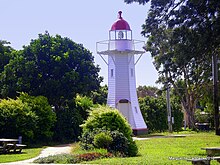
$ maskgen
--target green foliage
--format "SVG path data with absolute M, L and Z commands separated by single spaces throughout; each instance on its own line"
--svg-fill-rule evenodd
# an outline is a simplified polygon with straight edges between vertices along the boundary
M 97 134 L 94 136 L 94 144 L 96 148 L 101 148 L 108 149 L 111 144 L 113 140 L 110 134 L 110 133 L 105 132 L 101 132 Z
M 16 162 L 24 160 L 26 160 L 37 157 L 41 153 L 44 148 L 43 147 L 39 147 L 29 148 L 31 146 L 28 146 L 28 148 L 25 148 L 23 149 L 21 154 L 0 154 L 0 161 L 1 165 L 3 163 Z
M 94 137 L 97 133 L 97 130 L 92 130 L 94 131 L 83 131 L 81 137 L 79 137 L 80 143 L 81 148 L 87 150 L 89 150 L 94 149 L 94 145 L 93 140 L 94 142 Z
M 208 113 L 203 111 L 200 110 L 202 109 L 196 109 L 195 114 L 195 121 L 199 123 L 209 123 L 210 122 L 210 118 L 212 116 Z
M 138 148 L 136 142 L 132 140 L 129 140 L 128 149 L 128 156 L 132 157 L 137 155 L 138 151 Z
M 101 86 L 97 91 L 92 91 L 91 96 L 92 99 L 94 104 L 106 105 L 107 101 L 108 88 L 106 84 L 105 86 Z
M 141 111 L 144 119 L 149 129 L 149 132 L 153 132 L 157 131 L 161 132 L 166 130 L 168 129 L 167 118 L 167 113 L 166 100 L 164 97 L 160 97 L 156 98 L 147 96 L 143 98 L 139 98 L 139 102 Z M 177 131 L 181 130 L 183 119 L 183 114 L 181 111 L 181 107 L 179 102 L 175 99 L 173 99 L 172 101 L 171 99 L 171 104 L 172 116 L 173 116 L 175 121 L 173 125 L 173 130 Z
M 10 60 L 9 64 L 5 66 L 4 70 L 1 75 L 1 82 L 3 86 L 1 90 L 4 97 L 10 97 L 14 98 L 17 96 L 17 92 L 27 92 L 28 94 L 36 96 L 41 95 L 47 97 L 50 104 L 55 106 L 56 111 L 66 100 L 70 100 L 75 97 L 77 93 L 83 94 L 87 94 L 99 88 L 99 85 L 102 79 L 98 75 L 99 67 L 94 65 L 94 58 L 90 52 L 80 44 L 74 42 L 68 38 L 62 38 L 60 35 L 52 36 L 47 32 L 44 34 L 39 34 L 39 37 L 31 42 L 28 46 L 24 46 L 22 51 L 16 51 L 14 57 Z
M 94 107 L 93 101 L 88 97 L 87 96 L 83 96 L 77 95 L 75 99 L 76 108 L 79 112 L 81 115 L 84 121 L 88 116 L 88 111 L 93 107 Z
M 18 136 L 23 136 L 23 140 L 27 142 L 33 141 L 34 142 L 45 141 L 50 140 L 53 134 L 51 130 L 56 120 L 55 112 L 52 112 L 52 109 L 48 103 L 47 99 L 45 97 L 41 96 L 36 97 L 30 96 L 22 92 L 16 100 L 12 99 L 2 99 L 0 103 L 0 133 L 1 137 L 13 138 L 18 138 Z
M 141 98 L 139 99 L 140 107 L 143 117 L 149 129 L 149 132 L 160 131 L 160 132 L 163 131 L 167 130 L 167 116 L 166 101 L 165 99 L 161 97 L 159 98 L 155 98 L 147 96 L 143 98 Z
M 135 156 L 137 153 L 137 146 L 135 149 L 135 143 L 131 137 L 132 131 L 130 126 L 126 120 L 117 110 L 104 106 L 101 106 L 91 111 L 90 112 L 89 116 L 85 122 L 85 123 L 81 125 L 83 129 L 82 137 L 81 138 L 80 137 L 81 145 L 84 149 L 91 149 L 97 147 L 102 147 L 107 148 L 109 152 L 116 153 L 120 153 L 120 155 L 131 156 Z
M 110 107 L 104 106 L 98 106 L 100 107 L 93 109 L 95 110 L 90 111 L 89 117 L 88 118 L 85 122 L 85 123 L 80 126 L 83 128 L 83 132 L 89 131 L 93 131 L 93 130 L 98 128 L 101 129 L 105 129 L 111 131 L 117 130 L 125 135 L 125 137 L 130 138 L 132 133 L 132 130 L 129 124 L 125 118 L 115 109 L 111 109 Z
M 157 97 L 162 94 L 159 93 L 161 93 L 159 89 L 157 87 L 147 86 L 143 85 L 145 86 L 138 86 L 137 91 L 138 98 L 143 97 L 141 98 L 148 96 L 153 97 Z
M 8 138 L 19 138 L 17 137 L 21 135 L 26 139 L 32 139 L 34 136 L 34 131 L 37 127 L 37 121 L 38 117 L 35 112 L 32 111 L 30 106 L 26 103 L 24 103 L 20 100 L 19 99 L 15 100 L 11 99 L 2 99 L 0 103 L 0 135 L 3 139 L 3 137 Z
M 184 116 L 181 105 L 179 99 L 177 99 L 175 95 L 171 97 L 171 113 L 174 118 L 174 124 L 172 125 L 173 129 L 173 131 L 177 131 L 177 132 L 182 130 Z
M 125 0 L 123 1 L 129 4 L 134 2 L 138 2 L 138 3 L 143 5 L 149 2 L 151 0 Z
M 64 142 L 73 141 L 77 141 L 82 132 L 82 129 L 79 127 L 88 116 L 88 112 L 94 105 L 91 99 L 85 96 L 83 96 L 77 95 L 76 98 L 65 102 L 65 104 L 61 106 L 59 110 L 57 112 L 56 110 L 57 122 L 54 129 L 54 139 L 55 141 Z
M 73 101 L 71 102 L 69 101 L 65 106 L 56 111 L 57 121 L 54 130 L 54 140 L 60 142 L 76 141 L 81 133 L 81 129 L 78 125 L 82 124 L 83 120 L 82 116 L 81 116 L 79 111 L 77 110 L 74 102 Z
M 152 138 L 144 140 L 138 140 L 136 141 L 139 151 L 139 153 L 137 157 L 120 158 L 104 159 L 93 160 L 92 162 L 87 162 L 87 164 L 99 164 L 130 165 L 140 165 L 144 164 L 155 165 L 188 165 L 193 164 L 185 159 L 199 158 L 203 158 L 207 157 L 206 152 L 200 148 L 204 147 L 208 147 L 219 146 L 219 136 L 215 136 L 213 132 L 205 133 L 201 133 L 191 132 L 188 136 L 175 138 L 176 137 L 163 138 L 160 136 L 162 138 Z M 211 160 L 211 164 L 215 165 L 219 165 L 218 161 Z M 182 133 L 184 136 L 187 132 L 183 131 Z M 179 132 L 178 135 L 182 135 Z
M 150 8 L 148 15 L 142 28 L 143 29 L 142 33 L 147 39 L 147 43 L 145 49 L 150 52 L 154 60 L 153 62 L 159 74 L 159 78 L 158 82 L 162 82 L 165 86 L 167 82 L 174 87 L 177 95 L 181 98 L 181 102 L 187 116 L 187 125 L 191 128 L 195 128 L 194 119 L 195 106 L 200 98 L 204 98 L 204 91 L 208 89 L 209 90 L 207 86 L 211 85 L 210 81 L 212 72 L 211 70 L 212 56 L 216 55 L 219 59 L 220 51 L 219 52 L 220 43 L 220 27 L 219 20 L 220 22 L 219 8 L 220 2 L 215 0 L 168 0 L 155 0 L 150 2 Z M 149 0 L 125 0 L 126 3 L 139 2 L 139 4 L 145 4 Z M 183 81 L 182 86 L 180 86 L 179 81 Z
M 102 158 L 108 158 L 112 157 L 112 154 L 108 153 L 107 154 L 103 154 L 95 152 L 91 153 L 86 153 L 77 155 L 65 154 L 54 155 L 42 158 L 39 158 L 33 161 L 35 162 L 33 163 L 48 164 L 52 163 L 57 164 L 74 164 L 79 163 L 85 161 L 91 161 Z
M 4 70 L 4 66 L 8 64 L 10 59 L 11 54 L 13 50 L 10 46 L 6 46 L 11 43 L 8 43 L 10 42 L 0 40 L 0 73 Z
M 110 152 L 114 153 L 116 156 L 118 153 L 122 156 L 128 155 L 129 149 L 128 151 L 129 143 L 128 139 L 123 135 L 124 134 L 118 131 L 112 131 L 111 134 L 113 140 L 112 143 L 111 143 L 109 148 Z
M 34 160 L 34 163 L 47 164 L 53 163 L 56 164 L 73 164 L 77 163 L 77 162 L 76 158 L 72 155 L 68 154 L 60 154 L 58 155 L 51 155 L 47 157 L 41 158 L 37 158 L 39 159 Z
M 23 103 L 27 103 L 31 108 L 31 111 L 35 113 L 38 117 L 37 122 L 37 126 L 35 130 L 34 129 L 35 138 L 34 136 L 34 141 L 44 141 L 51 140 L 53 133 L 51 129 L 54 125 L 56 121 L 56 116 L 55 112 L 53 112 L 51 107 L 48 102 L 47 98 L 43 96 L 39 96 L 35 97 L 34 96 L 30 96 L 26 93 L 20 93 L 20 97 L 19 95 L 18 99 L 22 100 Z

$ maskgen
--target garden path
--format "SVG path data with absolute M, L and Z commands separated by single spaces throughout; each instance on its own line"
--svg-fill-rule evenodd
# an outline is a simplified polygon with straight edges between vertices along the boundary
M 71 144 L 63 144 L 65 145 L 60 145 L 52 147 L 48 147 L 43 150 L 42 150 L 41 154 L 37 157 L 30 159 L 22 161 L 17 162 L 5 163 L 0 164 L 1 165 L 36 165 L 33 163 L 32 162 L 36 159 L 42 157 L 46 157 L 50 155 L 55 155 L 65 153 L 70 153 L 71 151 Z M 37 165 L 39 165 L 39 164 L 35 164 Z M 52 165 L 54 164 L 49 164 Z

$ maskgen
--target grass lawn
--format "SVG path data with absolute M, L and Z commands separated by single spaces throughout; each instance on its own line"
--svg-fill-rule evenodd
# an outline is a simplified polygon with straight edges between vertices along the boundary
M 153 165 L 166 165 L 164 164 L 171 165 L 180 164 L 184 165 L 193 163 L 186 161 L 186 159 L 195 158 L 205 158 L 206 154 L 204 150 L 201 150 L 202 147 L 215 147 L 220 146 L 220 137 L 215 135 L 214 136 L 214 132 L 202 132 L 198 133 L 194 132 L 182 132 L 178 135 L 185 134 L 187 135 L 184 137 L 170 137 L 168 133 L 160 134 L 156 134 L 156 139 L 152 134 L 142 137 L 149 138 L 144 140 L 137 140 L 136 142 L 138 146 L 139 150 L 139 154 L 135 157 L 119 158 L 120 157 L 110 158 L 98 159 L 93 161 L 81 162 L 80 164 L 94 164 L 117 165 L 133 165 L 138 164 L 142 165 L 146 164 Z M 37 156 L 43 148 L 36 148 L 32 149 L 24 149 L 22 154 L 16 154 L 0 155 L 0 163 L 6 162 L 10 162 L 28 159 L 32 158 Z M 103 149 L 97 150 L 87 151 L 83 150 L 79 147 L 79 143 L 74 143 L 72 146 L 72 154 L 81 154 L 85 153 L 92 152 L 106 153 L 106 150 L 101 150 Z M 217 161 L 211 161 L 211 165 L 218 165 Z
M 163 165 L 167 164 L 168 165 L 181 164 L 185 165 L 186 164 L 193 164 L 190 162 L 186 161 L 186 159 L 195 158 L 205 158 L 206 154 L 204 150 L 201 150 L 202 147 L 209 147 L 220 146 L 220 137 L 215 135 L 213 131 L 208 133 L 197 133 L 189 134 L 185 137 L 167 138 L 155 138 L 151 137 L 150 139 L 144 140 L 140 140 L 136 141 L 139 149 L 139 153 L 137 157 L 121 158 L 115 158 L 101 159 L 83 163 L 90 164 L 108 164 L 110 165 L 115 164 L 120 165 L 137 164 L 144 165 L 142 164 L 157 165 Z M 211 165 L 216 165 L 219 163 L 216 161 L 211 161 Z
M 20 153 L 16 154 L 18 153 L 12 154 L 14 153 L 8 154 L 0 154 L 0 163 L 12 162 L 24 160 L 30 159 L 35 157 L 39 155 L 43 148 L 33 148 L 31 149 L 24 149 L 23 148 L 22 153 L 18 154 Z

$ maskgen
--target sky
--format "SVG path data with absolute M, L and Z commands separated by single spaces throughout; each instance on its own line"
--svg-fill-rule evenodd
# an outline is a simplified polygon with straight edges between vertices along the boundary
M 91 0 L 87 1 L 73 0 L 0 0 L 0 40 L 5 40 L 10 42 L 12 47 L 17 50 L 22 49 L 22 46 L 30 44 L 31 39 L 37 39 L 39 34 L 45 33 L 45 31 L 48 31 L 50 35 L 55 36 L 57 33 L 63 37 L 67 37 L 77 43 L 83 44 L 84 47 L 91 51 L 94 57 L 95 63 L 97 65 L 101 68 L 100 75 L 104 77 L 103 85 L 108 83 L 108 73 L 107 66 L 100 56 L 96 52 L 96 42 L 109 39 L 108 37 L 109 31 L 112 25 L 117 19 L 118 11 L 122 11 L 122 16 L 129 24 L 132 31 L 133 39 L 145 41 L 148 40 L 140 34 L 142 30 L 141 26 L 144 22 L 149 9 L 149 5 L 140 5 L 136 3 L 130 4 L 125 4 L 123 0 Z M 137 86 L 141 85 L 152 86 L 160 86 L 154 82 L 159 78 L 157 72 L 155 69 L 152 62 L 152 58 L 149 52 L 145 52 L 139 61 L 136 66 L 136 80 Z

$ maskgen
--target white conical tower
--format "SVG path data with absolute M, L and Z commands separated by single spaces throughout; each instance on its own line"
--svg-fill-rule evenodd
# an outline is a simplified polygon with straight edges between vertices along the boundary
M 118 109 L 124 116 L 127 119 L 131 126 L 135 135 L 139 134 L 143 134 L 147 132 L 147 127 L 143 119 L 140 109 L 138 101 L 136 89 L 135 66 L 139 59 L 135 62 L 134 55 L 141 55 L 145 52 L 142 50 L 136 50 L 135 48 L 136 44 L 143 44 L 141 47 L 145 45 L 143 41 L 136 41 L 132 39 L 132 31 L 128 23 L 121 16 L 122 12 L 120 10 L 119 13 L 118 20 L 113 24 L 109 33 L 109 40 L 105 41 L 97 42 L 97 52 L 102 58 L 108 66 L 108 93 L 107 104 L 111 107 Z M 101 55 L 108 55 L 108 61 L 106 62 L 105 58 Z

